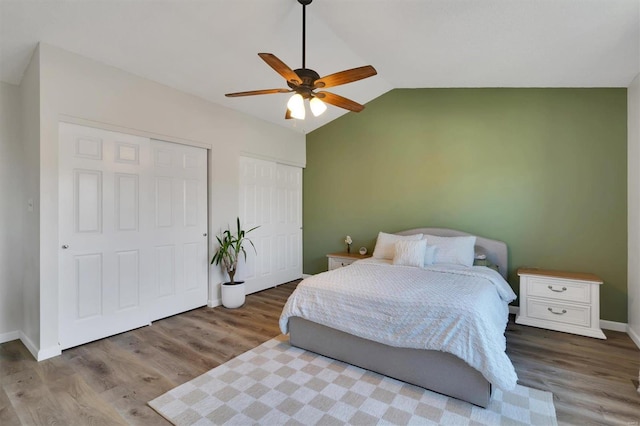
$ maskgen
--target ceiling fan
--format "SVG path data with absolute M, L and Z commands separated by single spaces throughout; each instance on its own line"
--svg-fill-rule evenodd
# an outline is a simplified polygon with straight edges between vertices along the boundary
M 258 53 L 260 57 L 279 74 L 286 79 L 289 89 L 270 89 L 239 92 L 226 94 L 227 97 L 234 97 L 295 92 L 287 104 L 286 119 L 295 118 L 304 120 L 305 114 L 304 100 L 308 98 L 311 111 L 317 117 L 326 110 L 325 102 L 332 105 L 355 112 L 363 111 L 364 106 L 354 101 L 330 92 L 315 90 L 333 87 L 353 82 L 376 75 L 377 72 L 373 66 L 369 65 L 334 73 L 321 78 L 317 72 L 306 67 L 306 6 L 311 4 L 312 0 L 297 0 L 303 7 L 302 22 L 303 26 L 302 33 L 302 68 L 293 70 L 274 55 L 270 53 Z

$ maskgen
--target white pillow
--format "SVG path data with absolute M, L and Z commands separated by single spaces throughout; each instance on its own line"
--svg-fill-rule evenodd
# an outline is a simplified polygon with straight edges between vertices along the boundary
M 429 235 L 425 235 L 428 244 L 437 247 L 434 264 L 458 264 L 470 267 L 473 265 L 475 252 L 474 248 L 476 236 L 446 237 L 441 237 Z
M 395 243 L 402 240 L 409 241 L 415 241 L 423 239 L 423 234 L 419 234 L 404 236 L 379 232 L 373 254 L 373 257 L 379 259 L 388 259 L 390 260 L 394 258 L 395 250 Z
M 434 264 L 436 256 L 437 248 L 438 250 L 437 246 L 431 245 L 426 245 L 425 255 L 424 260 L 424 266 L 429 266 Z
M 418 267 L 423 267 L 424 263 L 427 244 L 426 240 L 422 239 L 417 241 L 405 240 L 400 240 L 395 243 L 395 253 L 393 259 L 393 264 L 398 265 Z

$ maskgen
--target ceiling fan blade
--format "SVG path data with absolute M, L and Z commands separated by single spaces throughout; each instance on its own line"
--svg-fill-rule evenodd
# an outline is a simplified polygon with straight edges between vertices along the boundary
M 376 75 L 377 72 L 373 66 L 369 65 L 338 72 L 321 78 L 314 82 L 314 88 L 328 88 L 349 83 L 370 77 Z
M 226 97 L 239 97 L 243 96 L 262 95 L 267 94 L 284 93 L 288 93 L 293 91 L 290 89 L 267 89 L 263 90 L 258 90 L 241 92 L 231 93 L 225 94 Z
M 271 67 L 278 73 L 288 81 L 296 85 L 301 84 L 300 78 L 294 71 L 278 58 L 274 55 L 270 53 L 258 53 L 259 56 Z
M 324 102 L 335 106 L 355 112 L 359 112 L 363 110 L 364 106 L 356 102 L 338 95 L 328 92 L 319 92 L 315 95 Z

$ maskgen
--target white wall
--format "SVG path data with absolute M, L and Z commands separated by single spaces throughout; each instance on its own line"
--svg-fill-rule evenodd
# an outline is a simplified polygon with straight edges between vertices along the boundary
M 5 83 L 0 82 L 0 237 L 0 343 L 18 338 L 22 325 L 22 218 L 23 214 L 22 181 L 22 145 L 20 134 L 21 101 L 19 87 Z
M 640 346 L 640 74 L 638 74 L 628 88 L 628 328 L 629 334 L 639 348 Z
M 22 209 L 23 214 L 22 233 L 23 272 L 22 329 L 21 339 L 33 354 L 37 351 L 40 338 L 40 297 L 39 286 L 40 264 L 40 244 L 39 240 L 40 218 L 38 194 L 40 189 L 40 155 L 39 151 L 40 137 L 40 77 L 39 56 L 37 48 L 26 70 L 20 85 L 21 105 L 21 116 L 23 159 L 22 183 L 23 187 L 23 201 L 33 200 L 34 206 L 31 212 Z
M 304 135 L 214 104 L 201 99 L 46 44 L 41 44 L 39 50 L 41 123 L 40 142 L 40 269 L 39 273 L 40 319 L 40 337 L 38 358 L 43 359 L 58 354 L 58 252 L 60 244 L 58 240 L 58 121 L 94 123 L 99 127 L 143 135 L 170 141 L 187 141 L 211 146 L 209 158 L 210 211 L 209 226 L 211 238 L 221 229 L 234 222 L 238 212 L 239 175 L 238 162 L 241 154 L 270 159 L 280 162 L 304 167 L 306 158 Z M 223 281 L 217 269 L 212 268 L 210 278 L 214 284 Z M 214 298 L 218 297 L 216 286 Z

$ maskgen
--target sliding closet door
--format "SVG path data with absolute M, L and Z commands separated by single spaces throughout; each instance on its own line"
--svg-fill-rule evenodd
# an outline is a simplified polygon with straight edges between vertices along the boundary
M 59 184 L 60 247 L 60 344 L 63 349 L 146 325 L 150 321 L 144 302 L 150 298 L 142 271 L 149 269 L 144 265 L 150 252 L 150 211 L 142 210 L 143 204 L 140 199 L 144 194 L 144 188 L 150 185 L 149 177 L 143 172 L 149 167 L 149 139 L 62 123 L 60 127 Z
M 208 296 L 207 207 L 207 161 L 205 149 L 154 140 L 151 143 L 153 161 L 152 173 L 153 181 L 153 190 L 148 193 L 153 195 L 147 201 L 152 211 L 152 230 L 150 239 L 152 247 L 152 267 L 147 273 L 152 284 L 150 290 L 153 300 L 151 311 L 151 320 L 162 318 L 202 306 L 206 303 Z
M 59 144 L 60 298 L 60 345 L 64 349 L 149 324 L 153 320 L 205 305 L 207 300 L 207 257 L 206 178 L 206 150 L 71 124 L 61 123 Z
M 276 237 L 277 251 L 275 268 L 276 280 L 281 283 L 301 278 L 302 274 L 302 168 L 278 164 L 276 170 L 277 181 L 276 186 Z
M 249 247 L 246 264 L 241 264 L 241 275 L 245 281 L 248 293 L 258 291 L 302 277 L 301 252 L 302 224 L 302 174 L 300 168 L 278 164 L 274 162 L 244 157 L 240 158 L 240 217 L 245 228 L 260 227 L 249 235 L 256 246 L 257 254 Z

